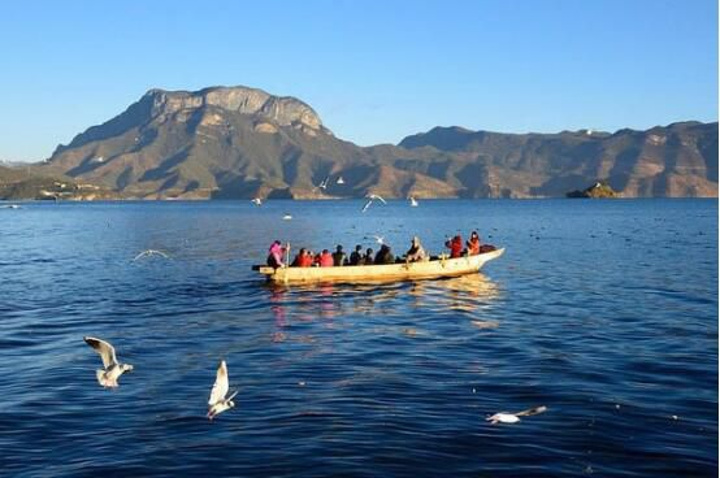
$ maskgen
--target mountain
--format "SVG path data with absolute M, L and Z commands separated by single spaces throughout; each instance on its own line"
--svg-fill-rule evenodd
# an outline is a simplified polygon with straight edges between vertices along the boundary
M 151 90 L 121 114 L 76 136 L 68 145 L 61 145 L 39 169 L 48 174 L 66 175 L 80 181 L 97 184 L 134 198 L 298 198 L 361 197 L 371 192 L 391 197 L 559 197 L 602 179 L 625 197 L 648 196 L 717 196 L 718 123 L 679 123 L 646 131 L 621 130 L 613 134 L 584 131 L 549 134 L 509 134 L 440 127 L 404 139 L 397 145 L 362 147 L 335 137 L 309 105 L 295 98 L 274 96 L 256 88 L 238 87 L 211 87 L 196 92 Z M 327 178 L 327 188 L 317 188 Z
M 544 196 L 562 196 L 568 191 L 602 180 L 625 197 L 717 197 L 718 167 L 718 123 L 683 122 L 641 131 L 623 129 L 613 134 L 585 130 L 552 134 L 506 134 L 468 130 L 456 127 L 434 129 L 426 133 L 406 137 L 399 146 L 410 149 L 429 148 L 452 153 L 467 160 L 478 168 L 483 168 L 486 176 L 493 176 L 502 191 L 509 191 L 511 195 Z

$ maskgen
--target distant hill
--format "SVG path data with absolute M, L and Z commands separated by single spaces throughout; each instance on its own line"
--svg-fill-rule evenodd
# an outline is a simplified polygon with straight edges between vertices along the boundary
M 567 192 L 603 180 L 625 197 L 671 196 L 717 196 L 718 123 L 679 123 L 646 131 L 621 130 L 613 134 L 584 131 L 549 134 L 508 134 L 452 128 L 438 128 L 403 139 L 398 146 L 388 145 L 361 147 L 335 137 L 309 105 L 295 98 L 273 96 L 261 90 L 243 87 L 213 87 L 194 92 L 151 90 L 121 114 L 76 136 L 68 145 L 61 145 L 39 170 L 111 188 L 130 198 L 250 198 L 255 196 L 281 198 L 361 197 L 372 191 L 390 197 L 563 197 Z M 317 188 L 327 178 L 327 188 Z
M 123 195 L 103 187 L 87 183 L 75 181 L 69 177 L 58 175 L 47 175 L 48 171 L 33 165 L 17 166 L 0 166 L 0 200 L 87 200 L 110 199 L 120 199 Z
M 508 134 L 466 130 L 458 127 L 436 128 L 428 132 L 407 137 L 400 143 L 401 147 L 412 149 L 430 147 L 441 151 L 454 153 L 494 177 L 489 183 L 498 185 L 502 195 L 559 196 L 600 179 L 624 197 L 717 197 L 718 185 L 718 123 L 685 122 L 643 131 L 624 129 L 613 134 L 583 130 L 576 132 L 567 131 L 555 134 Z

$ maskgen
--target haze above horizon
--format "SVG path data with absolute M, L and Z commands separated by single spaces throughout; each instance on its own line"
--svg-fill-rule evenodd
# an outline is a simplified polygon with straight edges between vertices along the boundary
M 223 1 L 200 8 L 189 1 L 116 3 L 30 1 L 5 5 L 0 19 L 2 111 L 0 122 L 0 161 L 38 161 L 48 157 L 59 143 L 68 144 L 75 135 L 124 111 L 149 89 L 196 90 L 215 85 L 242 85 L 262 89 L 274 95 L 298 97 L 316 110 L 326 126 L 339 137 L 363 145 L 398 142 L 403 138 L 441 125 L 515 133 L 588 129 L 611 131 L 626 127 L 641 129 L 687 120 L 718 121 L 718 6 L 715 0 L 610 0 L 581 2 L 562 0 L 423 2 L 364 2 L 313 0 L 301 3 L 270 1 L 262 5 Z

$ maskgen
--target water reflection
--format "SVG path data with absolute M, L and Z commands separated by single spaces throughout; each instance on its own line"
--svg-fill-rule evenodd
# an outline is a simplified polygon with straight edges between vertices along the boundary
M 418 304 L 444 308 L 456 311 L 461 311 L 469 313 L 475 313 L 489 307 L 501 294 L 498 285 L 482 274 L 472 274 L 464 276 L 442 280 L 421 282 L 416 283 L 411 293 L 419 299 Z
M 391 283 L 335 284 L 331 283 L 293 286 L 267 285 L 270 306 L 275 322 L 276 331 L 273 335 L 273 342 L 286 341 L 289 327 L 294 324 L 322 322 L 323 328 L 334 328 L 338 318 L 377 316 L 392 317 L 406 317 L 420 311 L 458 311 L 476 316 L 490 307 L 501 294 L 499 286 L 482 274 L 474 274 L 466 276 L 439 280 Z M 496 328 L 498 323 L 487 323 L 477 320 L 473 324 L 480 328 Z M 403 329 L 405 335 L 411 337 L 418 335 L 417 329 Z M 312 340 L 307 336 L 301 340 Z M 350 326 L 351 322 L 344 325 Z

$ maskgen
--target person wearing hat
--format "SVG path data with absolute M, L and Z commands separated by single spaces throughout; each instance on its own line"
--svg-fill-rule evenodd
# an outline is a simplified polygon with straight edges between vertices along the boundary
M 410 249 L 406 252 L 406 260 L 409 262 L 413 262 L 422 261 L 426 259 L 426 253 L 420 242 L 419 238 L 415 235 L 412 240 Z

